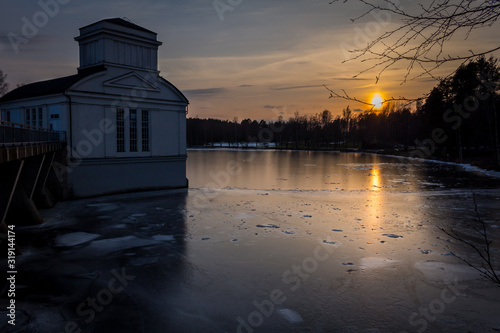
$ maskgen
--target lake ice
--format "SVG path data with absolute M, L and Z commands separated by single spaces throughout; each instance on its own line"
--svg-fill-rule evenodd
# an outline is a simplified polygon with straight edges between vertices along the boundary
M 471 190 L 477 194 L 479 212 L 489 224 L 493 242 L 492 254 L 498 266 L 500 231 L 500 196 L 498 179 L 478 172 L 470 172 L 458 166 L 423 162 L 408 163 L 396 158 L 362 154 L 253 151 L 189 151 L 188 173 L 190 190 L 137 193 L 60 203 L 53 209 L 45 211 L 46 225 L 19 230 L 19 242 L 27 254 L 19 257 L 18 284 L 24 286 L 17 296 L 19 314 L 16 328 L 7 327 L 7 332 L 63 332 L 68 322 L 74 323 L 84 332 L 448 332 L 494 332 L 500 330 L 500 290 L 450 253 L 455 253 L 475 264 L 481 262 L 473 251 L 445 234 L 437 227 L 452 228 L 476 244 L 481 240 L 467 225 L 473 222 L 474 214 Z M 117 271 L 130 277 L 122 292 L 114 294 L 91 321 L 76 310 L 89 297 L 104 300 L 105 291 L 118 286 Z M 99 220 L 104 211 L 108 218 Z

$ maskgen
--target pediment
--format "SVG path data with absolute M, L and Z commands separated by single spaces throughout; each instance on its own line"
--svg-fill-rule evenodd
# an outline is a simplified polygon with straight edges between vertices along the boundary
M 161 90 L 156 86 L 150 82 L 145 78 L 137 73 L 133 72 L 112 79 L 104 82 L 105 87 L 106 86 L 118 88 L 131 89 L 140 90 L 153 91 L 157 92 Z

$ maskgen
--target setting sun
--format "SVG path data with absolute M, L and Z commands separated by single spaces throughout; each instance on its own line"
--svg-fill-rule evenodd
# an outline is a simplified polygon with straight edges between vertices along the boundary
M 381 108 L 384 101 L 381 95 L 377 93 L 376 93 L 371 100 L 371 104 L 373 104 L 374 108 L 377 109 Z

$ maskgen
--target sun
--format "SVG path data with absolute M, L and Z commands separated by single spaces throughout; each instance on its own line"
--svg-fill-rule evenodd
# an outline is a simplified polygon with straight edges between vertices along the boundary
M 380 94 L 376 92 L 372 98 L 370 103 L 373 104 L 375 109 L 379 109 L 381 108 L 384 101 L 384 100 Z

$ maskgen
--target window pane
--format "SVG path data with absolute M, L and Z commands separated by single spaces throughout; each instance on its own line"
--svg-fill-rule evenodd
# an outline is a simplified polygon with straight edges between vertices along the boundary
M 149 135 L 149 111 L 145 110 L 142 110 L 141 118 L 142 130 L 142 152 L 146 152 L 150 150 Z
M 35 126 L 37 125 L 36 122 L 36 108 L 32 108 L 31 111 L 31 126 Z
M 137 110 L 130 110 L 129 119 L 130 117 L 129 125 L 130 145 L 130 151 L 133 152 L 137 152 Z
M 25 124 L 27 125 L 31 125 L 31 116 L 30 109 L 26 109 L 25 112 Z
M 43 127 L 43 110 L 42 108 L 38 108 L 38 127 Z
M 117 133 L 116 131 L 117 137 L 117 152 L 125 152 L 125 144 L 124 115 L 124 109 L 117 109 L 116 111 L 116 115 Z

